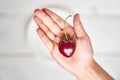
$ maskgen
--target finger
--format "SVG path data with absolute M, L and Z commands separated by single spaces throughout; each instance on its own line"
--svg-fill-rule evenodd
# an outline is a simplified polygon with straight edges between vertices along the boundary
M 57 24 L 44 12 L 41 10 L 37 10 L 39 9 L 35 10 L 35 15 L 39 17 L 46 26 L 56 35 L 59 35 L 59 33 L 61 30 Z
M 86 33 L 79 18 L 79 14 L 75 14 L 73 22 L 74 26 L 74 29 L 77 36 L 79 38 L 83 37 Z
M 54 40 L 55 36 L 47 27 L 37 16 L 34 16 L 34 19 L 36 23 L 45 33 L 51 40 Z
M 61 29 L 64 29 L 64 24 L 63 26 L 64 22 L 64 19 L 63 19 L 52 11 L 46 8 L 41 9 L 48 15 L 58 24 Z M 66 27 L 70 26 L 70 24 L 66 23 Z
M 37 30 L 37 32 L 38 34 L 41 39 L 51 53 L 52 50 L 53 48 L 53 43 L 52 42 L 46 35 L 39 27 Z

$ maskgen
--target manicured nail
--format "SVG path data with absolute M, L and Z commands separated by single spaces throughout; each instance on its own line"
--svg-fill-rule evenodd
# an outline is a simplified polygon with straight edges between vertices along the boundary
M 45 8 L 41 9 L 44 11 L 47 9 Z
M 80 17 L 79 13 L 75 13 L 79 16 L 77 17 Z
M 34 11 L 34 15 L 35 14 L 39 13 L 40 9 L 35 9 Z

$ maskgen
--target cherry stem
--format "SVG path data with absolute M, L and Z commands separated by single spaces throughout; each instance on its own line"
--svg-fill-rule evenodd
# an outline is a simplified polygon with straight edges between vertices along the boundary
M 67 41 L 69 40 L 67 35 L 66 28 L 65 23 L 66 25 L 66 20 L 73 15 L 69 15 L 69 17 L 68 15 L 64 21 L 64 34 Z

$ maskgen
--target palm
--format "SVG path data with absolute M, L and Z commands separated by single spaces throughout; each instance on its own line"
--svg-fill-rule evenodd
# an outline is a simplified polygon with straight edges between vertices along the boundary
M 59 51 L 58 47 L 58 43 L 54 43 L 53 46 L 54 46 L 52 50 L 52 53 L 50 54 L 53 54 L 54 59 L 63 67 L 66 69 L 69 67 L 70 68 L 71 67 L 72 68 L 73 67 L 74 69 L 74 65 L 77 64 L 81 64 L 82 66 L 83 61 L 87 62 L 92 56 L 92 51 L 91 44 L 88 40 L 90 39 L 86 38 L 88 39 L 82 39 L 84 38 L 80 39 L 77 39 L 76 42 L 76 49 L 73 55 L 74 56 L 72 56 L 69 58 L 67 58 L 62 55 L 61 54 Z M 85 46 L 91 46 L 89 47 L 83 47 Z
M 63 39 L 62 35 L 64 35 L 63 28 L 63 24 L 64 20 L 57 15 L 51 11 L 47 9 L 43 9 L 45 10 L 36 10 L 35 14 L 36 16 L 34 17 L 35 21 L 38 25 L 40 28 L 37 29 L 38 34 L 39 36 L 43 41 L 46 46 L 49 50 L 51 54 L 58 64 L 65 68 L 66 69 L 70 71 L 78 64 L 82 64 L 81 65 L 89 61 L 92 57 L 92 52 L 93 54 L 91 44 L 89 38 L 83 28 L 80 22 L 78 17 L 80 16 L 76 15 L 74 18 L 74 27 L 68 27 L 70 26 L 67 22 L 66 26 L 69 26 L 65 29 L 67 30 L 67 34 L 71 35 L 70 36 L 74 34 L 76 35 L 76 49 L 73 55 L 69 58 L 64 57 L 59 51 L 58 46 L 60 40 Z

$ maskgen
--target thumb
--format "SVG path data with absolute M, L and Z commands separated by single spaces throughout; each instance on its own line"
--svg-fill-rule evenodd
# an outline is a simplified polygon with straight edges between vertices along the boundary
M 74 29 L 75 32 L 77 37 L 80 38 L 84 37 L 84 36 L 86 33 L 79 18 L 79 14 L 75 14 L 73 21 Z

